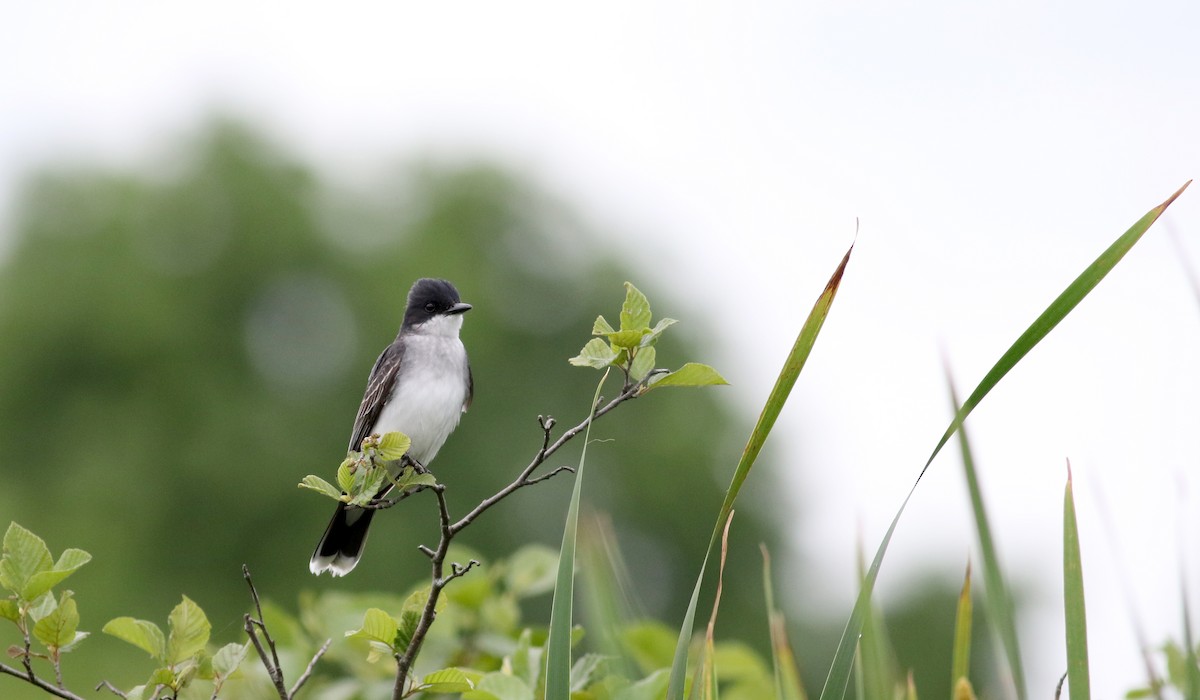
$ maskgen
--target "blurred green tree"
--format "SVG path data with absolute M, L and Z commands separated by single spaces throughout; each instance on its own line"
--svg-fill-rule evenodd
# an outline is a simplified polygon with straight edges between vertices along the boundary
M 656 303 L 655 313 L 683 319 L 682 331 L 659 346 L 660 364 L 706 359 L 703 320 L 635 273 L 557 201 L 494 165 L 416 163 L 370 193 L 348 194 L 322 184 L 308 168 L 239 123 L 217 119 L 173 155 L 170 166 L 133 174 L 66 166 L 32 176 L 18 201 L 9 256 L 0 266 L 0 459 L 6 488 L 0 493 L 0 513 L 37 531 L 56 547 L 79 546 L 96 555 L 78 586 L 84 629 L 95 631 L 117 614 L 159 619 L 185 594 L 201 603 L 214 621 L 214 641 L 236 640 L 248 601 L 239 566 L 248 563 L 262 592 L 286 605 L 303 589 L 400 590 L 427 574 L 427 562 L 415 547 L 435 537 L 434 500 L 415 498 L 379 517 L 364 563 L 348 579 L 313 579 L 306 563 L 327 519 L 328 501 L 294 487 L 305 473 L 331 474 L 341 458 L 369 367 L 399 327 L 407 287 L 416 276 L 446 276 L 474 306 L 462 333 L 472 359 L 477 391 L 473 408 L 431 467 L 449 487 L 450 505 L 465 508 L 498 489 L 527 462 L 541 439 L 535 416 L 549 413 L 573 424 L 584 416 L 596 376 L 566 364 L 587 337 L 594 317 L 620 303 L 624 279 L 634 279 Z M 613 440 L 591 450 L 585 496 L 591 508 L 610 513 L 646 613 L 677 622 L 681 617 L 713 520 L 748 426 L 713 391 L 657 395 L 634 402 L 597 424 L 598 438 Z M 515 494 L 462 536 L 487 559 L 534 540 L 557 546 L 570 490 L 569 475 Z M 759 572 L 759 541 L 784 554 L 769 487 L 753 489 L 754 506 L 740 508 L 731 541 L 730 570 Z M 721 633 L 766 644 L 760 584 L 756 572 L 724 592 Z M 101 676 L 128 685 L 119 660 L 131 651 L 99 635 L 84 643 L 105 649 L 111 663 L 90 670 L 80 653 L 67 666 L 67 683 L 81 686 Z

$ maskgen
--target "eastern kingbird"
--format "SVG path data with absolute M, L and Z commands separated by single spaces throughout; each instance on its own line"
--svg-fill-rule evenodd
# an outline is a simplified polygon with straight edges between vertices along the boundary
M 446 280 L 424 278 L 417 281 L 409 291 L 404 319 L 396 339 L 381 353 L 371 371 L 366 389 L 355 420 L 348 450 L 360 451 L 362 441 L 370 435 L 401 431 L 412 440 L 407 456 L 424 467 L 429 464 L 470 405 L 473 393 L 473 380 L 465 349 L 459 337 L 464 312 L 472 308 L 470 304 L 463 303 L 456 288 Z M 310 571 L 316 575 L 328 570 L 334 576 L 347 575 L 360 559 L 370 523 L 375 511 L 340 503 L 310 561 Z M 376 497 L 384 496 L 392 488 L 389 483 Z

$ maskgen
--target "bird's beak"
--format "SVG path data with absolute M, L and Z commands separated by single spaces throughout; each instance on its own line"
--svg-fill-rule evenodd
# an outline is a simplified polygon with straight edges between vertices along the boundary
M 463 302 L 459 302 L 452 306 L 446 313 L 450 315 L 456 314 L 460 314 L 472 309 L 472 305 Z

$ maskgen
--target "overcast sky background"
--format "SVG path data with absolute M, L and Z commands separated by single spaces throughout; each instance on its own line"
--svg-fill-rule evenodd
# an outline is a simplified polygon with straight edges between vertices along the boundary
M 9 3 L 0 13 L 0 205 L 7 214 L 21 173 L 66 154 L 116 165 L 154 162 L 155 148 L 192 129 L 216 108 L 247 116 L 332 177 L 367 182 L 405 156 L 499 157 L 575 205 L 656 283 L 694 301 L 686 310 L 655 309 L 724 332 L 707 359 L 724 371 L 748 415 L 760 407 L 802 321 L 862 221 L 855 254 L 830 319 L 771 441 L 797 492 L 798 543 L 834 602 L 811 603 L 812 612 L 847 617 L 853 597 L 856 532 L 872 551 L 950 417 L 940 363 L 945 352 L 964 395 L 1026 326 L 1111 241 L 1200 170 L 1200 4 L 1193 2 L 948 2 L 564 3 L 294 3 L 61 2 Z M 1153 643 L 1181 635 L 1179 576 L 1188 565 L 1193 608 L 1198 604 L 1200 310 L 1179 258 L 1200 269 L 1200 192 L 1188 191 L 1109 278 L 985 400 L 968 423 L 1004 561 L 1033 604 L 1022 626 L 1031 696 L 1048 697 L 1065 665 L 1061 618 L 1061 514 L 1066 459 L 1072 462 L 1081 521 L 1094 685 L 1103 698 L 1143 682 L 1122 580 Z M 951 452 L 936 462 L 908 507 L 877 587 L 884 601 L 900 598 L 930 564 L 957 578 L 975 547 L 960 466 Z M 805 659 L 806 672 L 824 674 L 828 659 Z

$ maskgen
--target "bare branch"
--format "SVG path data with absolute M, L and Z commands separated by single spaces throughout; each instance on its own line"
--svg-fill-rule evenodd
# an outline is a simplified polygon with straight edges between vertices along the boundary
M 28 659 L 26 656 L 26 662 L 27 670 L 23 672 L 19 669 L 0 663 L 0 674 L 6 674 L 23 680 L 39 688 L 52 695 L 69 700 L 83 700 L 83 698 L 65 689 L 57 686 L 36 676 L 28 665 Z
M 541 480 L 540 478 L 531 480 L 532 473 L 565 444 L 585 430 L 590 420 L 594 420 L 610 412 L 623 402 L 638 397 L 652 373 L 644 379 L 625 388 L 618 396 L 599 408 L 593 407 L 593 415 L 579 424 L 567 430 L 554 443 L 549 443 L 549 430 L 554 424 L 553 418 L 546 420 L 538 417 L 544 433 L 544 445 L 516 479 L 492 496 L 483 500 L 471 511 L 451 526 L 451 533 L 455 534 L 466 526 L 485 511 L 516 490 Z
M 548 479 L 560 473 L 565 472 L 575 473 L 575 468 L 571 466 L 560 466 L 541 476 L 527 479 L 525 481 L 525 485 L 531 485 Z
M 122 698 L 127 698 L 126 694 L 114 686 L 109 681 L 105 680 L 99 683 L 93 690 L 99 691 L 101 688 L 105 688 L 115 695 Z
M 290 690 L 289 697 L 294 697 L 308 680 L 311 676 L 318 661 L 327 651 L 331 643 L 332 639 L 327 639 L 324 643 L 311 659 L 305 670 Z
M 281 700 L 290 700 L 285 684 L 276 646 L 263 621 L 263 615 L 260 598 L 252 581 L 248 566 L 243 565 L 243 576 L 249 587 L 258 617 L 258 619 L 253 619 L 249 613 L 244 616 L 244 628 L 256 649 L 262 662 L 278 693 Z M 270 660 L 268 659 L 255 628 L 261 629 L 262 635 L 265 639 L 270 650 Z
M 564 445 L 585 430 L 590 422 L 610 412 L 623 402 L 638 397 L 655 372 L 640 381 L 632 382 L 627 373 L 623 389 L 617 397 L 606 403 L 601 398 L 591 408 L 591 415 L 578 425 L 566 431 L 552 443 L 552 430 L 556 423 L 554 417 L 540 415 L 536 418 L 543 434 L 542 445 L 531 461 L 514 480 L 493 495 L 483 500 L 458 521 L 452 521 L 445 497 L 445 486 L 441 484 L 426 488 L 433 490 L 438 502 L 440 536 L 436 550 L 422 544 L 417 548 L 431 560 L 431 582 L 430 593 L 409 643 L 403 652 L 396 654 L 397 673 L 393 691 L 393 700 L 401 700 L 405 696 L 413 663 L 436 616 L 436 606 L 442 591 L 449 582 L 466 574 L 480 563 L 474 559 L 465 564 L 451 563 L 451 574 L 445 575 L 445 561 L 450 543 L 454 536 L 488 509 L 518 489 L 543 481 L 565 471 L 575 472 L 571 466 L 560 466 L 538 477 L 533 477 L 533 473 Z M 373 502 L 367 507 L 386 508 L 422 489 L 414 489 L 395 498 Z

